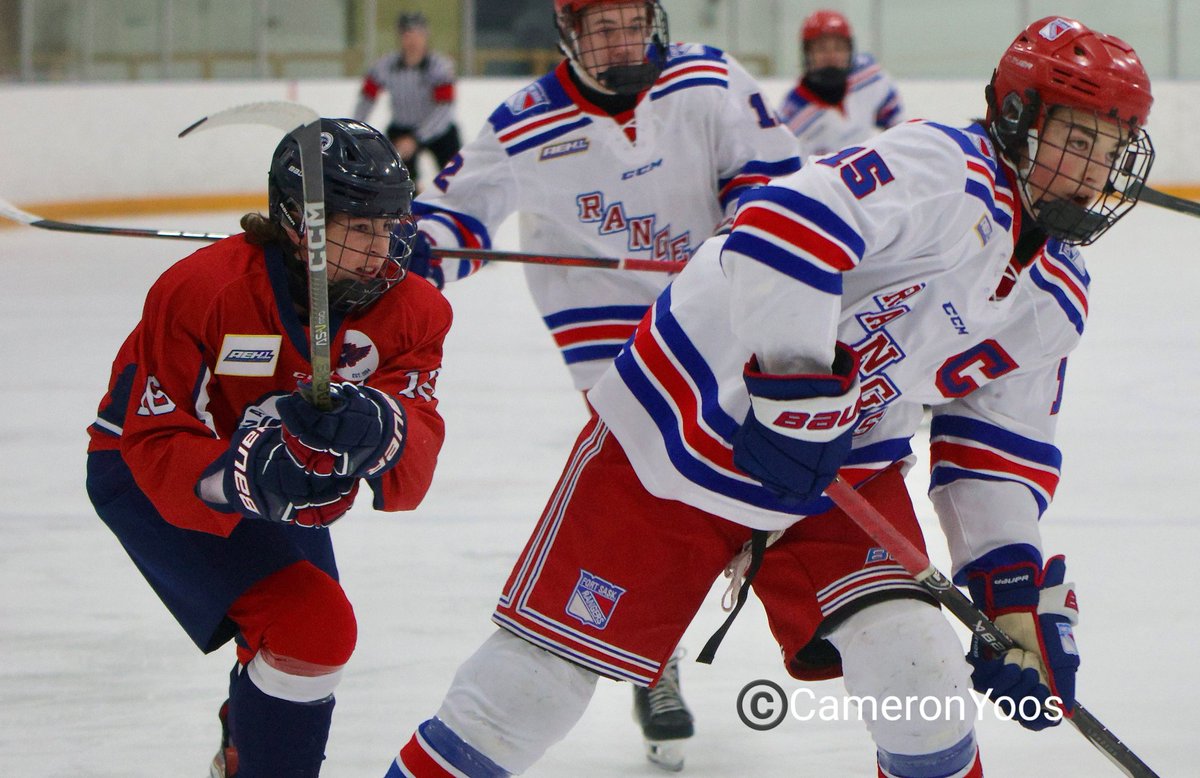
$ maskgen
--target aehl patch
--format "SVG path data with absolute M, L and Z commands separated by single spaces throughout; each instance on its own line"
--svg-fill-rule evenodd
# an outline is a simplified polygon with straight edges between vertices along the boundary
M 571 595 L 565 612 L 586 625 L 599 629 L 605 629 L 619 600 L 626 590 L 581 569 L 579 579 Z

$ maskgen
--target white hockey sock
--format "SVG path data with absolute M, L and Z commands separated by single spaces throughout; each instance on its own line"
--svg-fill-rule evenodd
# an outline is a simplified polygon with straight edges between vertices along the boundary
M 504 630 L 497 630 L 459 669 L 436 716 L 466 743 L 509 772 L 519 774 L 537 761 L 549 747 L 563 738 L 582 716 L 595 689 L 597 675 L 562 659 Z
M 973 734 L 973 718 L 976 708 L 969 696 L 969 671 L 959 639 L 940 611 L 917 600 L 903 599 L 874 604 L 848 618 L 831 633 L 828 640 L 841 652 L 845 686 L 848 694 L 863 698 L 863 718 L 879 750 L 889 755 L 919 756 L 953 752 L 973 757 L 973 749 L 962 748 L 965 739 Z M 888 703 L 902 705 L 901 714 L 884 715 Z

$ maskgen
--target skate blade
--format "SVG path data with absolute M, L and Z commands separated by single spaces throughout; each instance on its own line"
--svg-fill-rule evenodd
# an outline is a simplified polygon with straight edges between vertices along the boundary
M 685 753 L 684 741 L 680 740 L 662 741 L 654 741 L 646 740 L 645 745 L 647 759 L 656 766 L 664 770 L 672 772 L 679 772 L 683 770 Z

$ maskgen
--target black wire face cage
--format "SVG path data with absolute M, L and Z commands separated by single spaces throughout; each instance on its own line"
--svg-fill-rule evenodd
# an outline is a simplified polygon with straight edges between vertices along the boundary
M 327 264 L 341 273 L 349 275 L 328 283 L 330 309 L 345 314 L 361 312 L 378 300 L 385 293 L 404 279 L 411 257 L 416 229 L 415 220 L 410 214 L 399 218 L 373 218 L 369 221 L 352 222 L 346 242 L 340 243 L 327 238 Z M 362 270 L 369 256 L 382 257 L 384 261 L 371 273 Z
M 666 14 L 657 0 L 630 0 L 630 2 L 614 2 L 591 4 L 578 11 L 564 11 L 557 20 L 561 45 L 565 54 L 582 68 L 603 87 L 618 94 L 637 94 L 653 85 L 664 67 L 669 39 Z M 625 12 L 628 8 L 643 11 L 630 26 L 600 25 L 586 32 L 583 25 L 589 15 L 602 11 Z M 628 13 L 621 13 L 621 17 L 629 19 Z
M 1020 184 L 1038 225 L 1050 235 L 1066 243 L 1084 246 L 1094 242 L 1136 204 L 1154 158 L 1154 148 L 1147 133 L 1135 125 L 1077 111 L 1072 113 L 1059 109 L 1050 109 L 1040 135 L 1030 132 L 1029 163 L 1018 172 Z

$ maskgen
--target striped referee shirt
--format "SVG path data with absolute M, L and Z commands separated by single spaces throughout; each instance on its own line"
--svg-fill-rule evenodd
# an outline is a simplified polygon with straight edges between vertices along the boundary
M 401 52 L 393 52 L 378 59 L 365 75 L 354 115 L 355 120 L 366 121 L 380 92 L 385 90 L 391 95 L 392 109 L 392 124 L 407 128 L 414 128 L 417 141 L 427 143 L 446 132 L 454 122 L 454 93 L 455 69 L 452 59 L 432 51 L 415 67 L 406 67 Z

